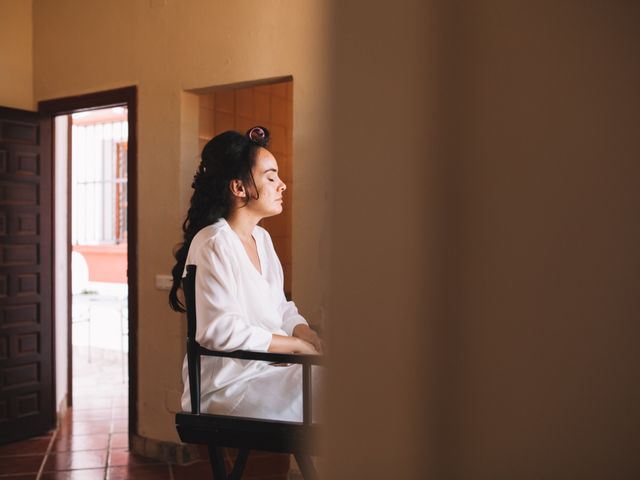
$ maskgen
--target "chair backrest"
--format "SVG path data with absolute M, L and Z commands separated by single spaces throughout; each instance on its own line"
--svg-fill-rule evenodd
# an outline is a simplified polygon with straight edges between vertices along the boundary
M 187 352 L 188 372 L 190 388 L 191 406 L 193 414 L 200 414 L 200 346 L 196 340 L 196 308 L 195 293 L 196 265 L 186 265 L 187 275 L 183 278 L 182 285 L 184 294 L 187 320 Z
M 195 341 L 196 325 L 195 291 L 195 283 L 197 266 L 193 265 L 187 265 L 186 268 L 187 273 L 186 274 L 182 281 L 182 285 L 185 299 L 185 303 L 187 319 L 187 334 L 188 338 L 193 338 Z

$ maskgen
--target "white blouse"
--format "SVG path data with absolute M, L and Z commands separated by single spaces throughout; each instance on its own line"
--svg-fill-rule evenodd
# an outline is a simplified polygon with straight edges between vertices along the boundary
M 257 225 L 252 234 L 256 242 L 262 273 L 255 268 L 238 236 L 223 218 L 214 224 L 199 230 L 189 248 L 186 265 L 197 265 L 195 290 L 197 323 L 196 340 L 205 348 L 228 351 L 241 350 L 267 351 L 272 339 L 272 334 L 291 335 L 295 325 L 308 322 L 299 314 L 294 303 L 285 299 L 283 287 L 284 280 L 282 267 L 267 231 Z M 213 357 L 202 357 L 201 370 L 201 409 L 212 413 L 287 418 L 284 412 L 289 397 L 296 402 L 300 385 L 294 385 L 299 379 L 292 371 L 292 367 L 278 367 L 262 362 Z M 273 402 L 273 412 L 268 409 L 255 412 L 249 406 L 266 402 L 247 396 L 260 383 L 260 389 L 268 388 L 270 379 L 275 379 L 279 393 L 281 402 Z M 182 398 L 182 408 L 187 411 L 191 410 L 187 362 L 186 356 L 183 363 L 184 392 Z

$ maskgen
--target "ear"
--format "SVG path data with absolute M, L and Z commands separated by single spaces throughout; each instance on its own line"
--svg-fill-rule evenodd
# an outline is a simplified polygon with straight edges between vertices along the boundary
M 229 187 L 231 191 L 233 196 L 244 198 L 247 196 L 246 190 L 241 180 L 235 179 L 230 181 Z

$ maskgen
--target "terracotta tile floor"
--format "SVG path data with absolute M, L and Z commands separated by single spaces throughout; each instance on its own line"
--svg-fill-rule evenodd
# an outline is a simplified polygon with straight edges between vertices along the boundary
M 57 429 L 39 437 L 0 446 L 0 480 L 15 479 L 87 479 L 151 479 L 212 478 L 208 462 L 200 461 L 187 466 L 178 466 L 134 455 L 128 449 L 128 406 L 127 381 L 123 376 L 122 359 L 120 352 L 93 348 L 91 354 L 92 362 L 88 362 L 87 347 L 79 347 L 74 353 L 74 373 L 73 406 L 60 421 Z

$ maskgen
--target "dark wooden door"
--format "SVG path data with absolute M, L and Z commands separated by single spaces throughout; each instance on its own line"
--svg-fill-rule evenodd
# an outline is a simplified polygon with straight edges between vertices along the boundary
M 52 342 L 53 327 L 52 308 L 52 227 L 51 120 L 36 113 L 0 107 L 0 444 L 40 434 L 51 428 L 54 421 L 53 353 Z

